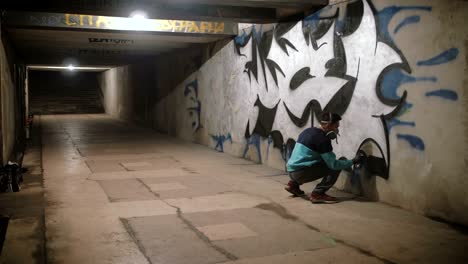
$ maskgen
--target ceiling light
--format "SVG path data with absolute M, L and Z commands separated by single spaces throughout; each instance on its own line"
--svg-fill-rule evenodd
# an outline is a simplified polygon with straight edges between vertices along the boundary
M 71 65 L 68 65 L 67 69 L 68 67 L 68 70 L 72 71 L 76 68 L 74 66 L 70 64 Z
M 146 19 L 147 17 L 146 13 L 142 11 L 134 11 L 130 14 L 130 18 L 137 19 Z

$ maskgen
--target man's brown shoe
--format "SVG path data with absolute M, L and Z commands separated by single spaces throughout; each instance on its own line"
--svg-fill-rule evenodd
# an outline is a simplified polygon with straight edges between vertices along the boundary
M 312 192 L 310 196 L 310 201 L 315 204 L 318 203 L 325 203 L 327 204 L 336 203 L 339 201 L 334 197 L 330 196 L 326 194 L 320 194 Z
M 287 187 L 286 185 L 285 190 L 294 195 L 295 196 L 301 196 L 305 194 L 304 191 L 302 191 L 297 183 L 293 181 L 289 181 Z

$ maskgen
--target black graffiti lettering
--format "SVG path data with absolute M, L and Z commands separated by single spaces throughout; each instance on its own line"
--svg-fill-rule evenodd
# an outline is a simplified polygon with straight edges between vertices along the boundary
M 310 67 L 304 67 L 295 73 L 290 82 L 290 89 L 293 90 L 297 89 L 299 86 L 307 80 L 316 77 L 311 75 L 310 74 Z
M 89 42 L 92 43 L 98 43 L 115 44 L 134 44 L 134 40 L 126 39 L 121 39 L 103 38 L 88 38 Z
M 277 110 L 279 103 L 279 102 L 272 108 L 268 108 L 262 103 L 257 94 L 257 99 L 254 105 L 258 107 L 259 109 L 259 117 L 253 131 L 254 134 L 257 134 L 263 137 L 267 137 L 271 132 L 274 120 L 275 120 Z
M 312 98 L 305 98 L 299 99 L 309 101 L 302 111 L 295 114 L 288 108 L 296 102 L 285 101 L 280 105 L 281 97 L 273 108 L 267 108 L 258 95 L 253 107 L 258 107 L 258 116 L 255 124 L 248 121 L 246 125 L 245 138 L 253 140 L 254 135 L 269 139 L 269 145 L 272 141 L 275 148 L 280 148 L 285 161 L 292 150 L 294 140 L 290 138 L 286 139 L 279 130 L 272 131 L 278 110 L 278 106 L 283 107 L 291 122 L 296 126 L 301 128 L 309 124 L 314 126 L 314 119 L 319 117 L 325 111 L 344 115 L 350 106 L 356 91 L 360 84 L 359 70 L 361 66 L 361 59 L 350 55 L 349 46 L 344 47 L 343 38 L 352 35 L 359 30 L 362 24 L 368 24 L 370 19 L 374 19 L 374 24 L 377 35 L 377 42 L 384 43 L 394 50 L 400 57 L 402 62 L 391 64 L 379 73 L 375 87 L 375 92 L 377 96 L 378 103 L 393 107 L 392 112 L 373 117 L 380 118 L 385 135 L 385 142 L 380 142 L 382 146 L 386 145 L 386 153 L 377 141 L 371 138 L 359 139 L 362 143 L 359 149 L 365 144 L 370 142 L 379 149 L 381 157 L 368 155 L 365 166 L 368 173 L 389 179 L 390 155 L 389 132 L 387 128 L 386 121 L 396 117 L 402 112 L 406 103 L 407 92 L 403 90 L 403 95 L 397 99 L 387 98 L 381 88 L 384 77 L 391 70 L 400 69 L 411 74 L 411 68 L 405 57 L 393 41 L 387 30 L 382 27 L 382 18 L 370 1 L 362 1 L 354 1 L 334 6 L 323 12 L 319 12 L 307 18 L 302 21 L 302 34 L 306 45 L 317 51 L 324 45 L 333 44 L 333 56 L 323 65 L 314 65 L 313 70 L 324 65 L 326 72 L 323 77 L 335 77 L 347 81 L 332 96 L 330 100 L 322 105 L 316 100 Z M 265 79 L 265 87 L 268 92 L 269 84 L 267 80 L 267 70 L 275 83 L 278 87 L 278 71 L 286 78 L 282 68 L 284 62 L 275 61 L 269 58 L 273 40 L 285 55 L 290 56 L 295 52 L 299 52 L 292 40 L 288 39 L 286 34 L 296 27 L 297 23 L 281 23 L 272 30 L 266 31 L 252 27 L 250 33 L 245 32 L 234 40 L 235 51 L 240 56 L 247 56 L 240 51 L 250 42 L 251 48 L 250 60 L 246 62 L 244 72 L 248 74 L 250 82 L 259 81 L 259 77 Z M 303 84 L 308 80 L 315 77 L 311 72 L 311 67 L 302 65 L 289 77 L 289 91 L 312 88 Z M 326 33 L 333 33 L 333 43 L 319 42 Z M 365 7 L 369 3 L 373 16 L 364 18 Z M 357 65 L 357 72 L 353 72 L 354 77 L 347 74 L 350 69 L 354 70 Z M 394 15 L 392 7 L 388 7 L 389 12 Z M 254 129 L 251 135 L 250 131 L 252 125 Z M 427 10 L 423 6 L 417 9 Z M 311 66 L 316 62 L 311 61 Z M 374 43 L 376 48 L 378 43 Z M 258 72 L 263 70 L 263 74 Z M 367 69 L 369 65 L 365 65 Z

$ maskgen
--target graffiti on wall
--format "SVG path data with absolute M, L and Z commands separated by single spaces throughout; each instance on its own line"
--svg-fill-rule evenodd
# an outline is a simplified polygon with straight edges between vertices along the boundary
M 214 149 L 220 152 L 224 152 L 224 143 L 229 140 L 232 145 L 232 137 L 230 133 L 226 134 L 228 135 L 210 135 L 213 140 L 216 144 Z
M 382 87 L 385 97 L 393 100 L 398 98 L 397 92 L 401 86 L 407 83 L 421 82 L 438 83 L 438 78 L 434 76 L 427 76 L 417 77 L 413 76 L 411 69 L 409 67 L 404 73 L 401 69 L 395 69 L 386 73 L 382 81 Z M 378 17 L 381 24 L 381 28 L 384 33 L 381 37 L 386 39 L 395 46 L 396 45 L 388 30 L 390 21 L 398 12 L 406 10 L 432 11 L 432 7 L 422 6 L 411 6 L 403 7 L 391 6 L 385 8 L 378 12 Z M 417 67 L 428 66 L 434 66 L 448 63 L 456 59 L 459 53 L 458 48 L 450 48 L 428 59 L 418 61 L 416 64 Z M 397 115 L 388 121 L 388 130 L 390 134 L 393 127 L 400 126 L 415 127 L 417 122 L 411 121 L 403 121 L 399 119 L 414 106 L 411 102 L 407 101 Z M 425 151 L 425 146 L 424 141 L 417 135 L 397 133 L 396 138 L 408 142 L 411 147 L 420 151 Z M 449 100 L 455 101 L 459 98 L 455 91 L 448 89 L 440 89 L 425 93 L 427 97 L 438 97 Z M 410 15 L 402 20 L 395 28 L 394 33 L 395 35 L 403 28 L 409 25 L 419 23 L 422 18 L 418 15 Z
M 189 115 L 192 129 L 193 133 L 197 132 L 201 127 L 201 103 L 198 96 L 198 81 L 196 78 L 195 80 L 187 84 L 186 85 L 184 89 L 184 97 L 187 99 L 185 100 L 186 110 Z
M 243 158 L 246 158 L 246 156 L 251 146 L 255 148 L 257 154 L 257 158 L 259 163 L 262 163 L 261 146 L 261 139 L 259 135 L 257 134 L 253 134 L 247 138 L 246 146 L 245 146 L 243 154 Z
M 438 78 L 434 76 L 413 76 L 411 67 L 404 54 L 397 46 L 390 32 L 396 34 L 406 27 L 419 23 L 421 13 L 433 11 L 430 6 L 391 6 L 378 10 L 368 1 L 363 0 L 327 7 L 297 23 L 285 23 L 277 25 L 273 30 L 265 31 L 260 27 L 253 26 L 250 30 L 245 29 L 234 41 L 236 54 L 245 59 L 244 72 L 250 81 L 251 87 L 257 91 L 256 100 L 252 107 L 259 109 L 256 118 L 247 120 L 245 132 L 246 144 L 244 158 L 251 145 L 255 146 L 261 162 L 260 146 L 261 138 L 271 140 L 268 144 L 280 149 L 286 161 L 298 135 L 305 127 L 313 125 L 323 111 L 335 112 L 343 116 L 343 135 L 340 144 L 333 146 L 341 153 L 350 158 L 366 143 L 372 143 L 378 151 L 370 155 L 369 168 L 374 168 L 372 172 L 385 178 L 389 177 L 390 159 L 389 134 L 395 126 L 416 126 L 416 122 L 400 120 L 402 116 L 414 105 L 407 100 L 408 91 L 398 92 L 403 84 L 419 82 L 438 83 Z M 426 67 L 449 62 L 457 58 L 458 49 L 452 48 L 431 58 L 417 62 L 418 67 Z M 407 141 L 411 147 L 421 151 L 425 149 L 424 141 L 416 135 L 406 134 L 397 134 L 396 139 Z M 425 93 L 427 97 L 438 97 L 453 101 L 458 99 L 457 93 L 446 88 Z M 400 11 L 410 15 L 398 23 L 393 31 L 389 29 L 390 22 Z

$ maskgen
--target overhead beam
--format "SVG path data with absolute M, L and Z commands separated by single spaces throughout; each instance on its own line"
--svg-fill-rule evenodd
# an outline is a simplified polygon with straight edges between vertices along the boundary
M 316 6 L 322 6 L 327 5 L 335 0 L 328 1 L 330 0 L 66 0 L 68 1 L 59 0 L 39 1 L 17 0 L 15 1 L 6 1 L 2 4 L 2 8 L 11 9 L 11 8 L 24 7 L 26 4 L 36 10 L 40 8 L 62 8 L 67 7 L 84 10 L 84 9 L 93 10 L 116 9 L 126 9 L 130 11 L 135 8 L 163 8 L 164 6 L 177 5 L 193 6 L 198 5 L 212 5 L 217 6 L 222 5 L 226 6 L 263 7 L 270 8 L 293 7 Z
M 143 10 L 147 13 L 149 18 L 160 19 L 189 20 L 213 20 L 234 21 L 244 23 L 270 23 L 279 21 L 284 18 L 281 14 L 286 12 L 298 15 L 309 12 L 311 10 L 316 10 L 328 4 L 328 0 L 213 0 L 70 0 L 66 1 L 60 0 L 53 0 L 45 2 L 39 1 L 32 1 L 17 0 L 15 1 L 7 1 L 2 8 L 6 10 L 27 11 L 61 13 L 78 13 L 94 15 L 126 17 L 134 10 Z
M 99 16 L 84 14 L 56 13 L 20 12 L 9 11 L 4 14 L 3 23 L 10 27 L 17 27 L 50 28 L 54 29 L 61 28 L 83 30 L 127 31 L 149 32 L 162 33 L 195 35 L 199 34 L 206 35 L 237 35 L 238 31 L 238 24 L 233 22 L 225 21 L 214 22 L 210 21 L 170 20 L 162 19 L 137 19 L 122 17 Z
M 270 7 L 274 8 L 291 7 L 317 6 L 325 6 L 329 4 L 329 0 L 195 0 L 154 0 L 153 2 L 159 3 L 172 4 L 182 4 L 189 5 L 198 4 L 217 5 L 234 6 L 257 7 Z
M 66 2 L 61 1 L 61 4 L 53 5 L 14 5 L 5 8 L 8 10 L 28 12 L 65 13 L 79 13 L 92 15 L 128 17 L 133 10 L 144 10 L 148 18 L 159 19 L 182 20 L 205 20 L 228 21 L 246 23 L 268 23 L 277 21 L 277 9 L 269 7 L 252 7 L 232 6 L 218 5 L 194 4 L 188 5 L 182 4 L 178 5 L 170 4 L 159 6 L 153 3 L 147 5 L 123 6 L 111 6 L 104 9 L 98 5 L 91 5 L 79 6 L 71 5 Z
M 126 55 L 100 56 L 97 55 L 91 56 L 86 55 L 74 56 L 75 53 L 61 53 L 59 54 L 50 52 L 46 52 L 39 54 L 32 52 L 23 52 L 19 54 L 24 58 L 24 63 L 31 65 L 31 64 L 40 65 L 62 65 L 67 66 L 72 60 L 75 66 L 80 66 L 84 65 L 89 66 L 113 65 L 111 66 L 119 65 L 123 65 L 136 63 L 153 62 L 157 59 L 155 55 Z M 75 58 L 71 60 L 70 60 L 70 58 Z

